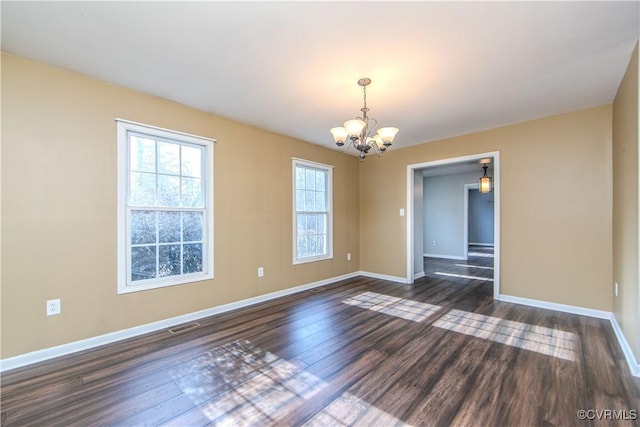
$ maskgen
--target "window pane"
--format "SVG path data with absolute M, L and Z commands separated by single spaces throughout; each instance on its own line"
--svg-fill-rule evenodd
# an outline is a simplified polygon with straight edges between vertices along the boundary
M 154 140 L 147 139 L 136 136 L 130 136 L 130 170 L 151 172 L 155 173 L 156 145 Z
M 131 280 L 134 281 L 148 279 L 156 277 L 156 246 L 145 246 L 143 247 L 135 247 L 131 248 Z
M 196 212 L 187 212 L 183 214 L 183 241 L 187 242 L 190 241 L 201 241 L 203 236 L 203 228 L 202 213 Z
M 304 190 L 305 188 L 305 169 L 301 167 L 296 167 L 296 189 Z
M 315 213 L 310 215 L 308 215 L 307 224 L 307 233 L 310 234 L 317 234 L 316 217 Z
M 296 207 L 296 211 L 304 211 L 305 209 L 305 204 L 304 193 L 306 193 L 302 190 L 296 190 L 296 201 L 295 199 Z
M 159 242 L 163 243 L 180 242 L 180 237 L 181 233 L 180 228 L 180 212 L 158 212 Z
M 194 147 L 182 146 L 182 175 L 193 177 L 202 177 L 202 149 Z
M 317 211 L 326 211 L 326 193 L 322 192 L 315 192 L 315 207 Z
M 156 243 L 156 213 L 152 211 L 137 211 L 131 211 L 131 244 L 141 244 Z
M 175 207 L 179 206 L 180 196 L 180 176 L 175 176 L 157 175 L 158 185 L 158 198 L 157 205 L 160 206 Z
M 326 240 L 325 236 L 319 235 L 320 236 L 316 236 L 317 251 L 317 255 L 323 255 L 327 253 L 326 244 Z
M 157 146 L 158 152 L 158 173 L 178 175 L 180 174 L 180 145 L 166 142 L 158 142 Z
M 317 222 L 318 228 L 318 233 L 321 234 L 326 234 L 327 229 L 327 225 L 326 223 L 327 219 L 327 215 L 325 214 L 318 214 Z
M 307 191 L 309 190 L 305 191 L 305 210 L 310 211 L 314 211 L 315 209 L 315 200 L 314 191 Z
M 197 178 L 188 178 L 182 177 L 182 206 L 187 207 L 203 207 L 203 197 L 202 184 L 201 179 Z
M 181 274 L 180 267 L 180 244 L 176 245 L 164 245 L 159 247 L 159 265 L 158 276 L 163 277 Z
M 314 190 L 315 188 L 315 171 L 312 169 L 305 169 L 305 185 L 307 190 Z
M 315 189 L 318 191 L 325 191 L 325 182 L 326 172 L 322 171 L 316 171 L 315 178 Z
M 298 257 L 304 257 L 308 256 L 307 241 L 307 236 L 299 235 L 297 238 L 297 243 Z
M 307 227 L 306 223 L 306 219 L 307 215 L 305 214 L 297 214 L 297 225 L 296 223 L 297 230 L 297 234 L 300 235 L 305 235 Z
M 202 244 L 185 244 L 183 247 L 183 274 L 198 272 L 203 272 Z
M 155 179 L 156 175 L 150 173 L 130 172 L 130 190 L 129 201 L 130 205 L 141 206 L 153 206 L 155 203 Z
M 313 256 L 317 254 L 316 241 L 316 240 L 315 236 L 307 236 L 308 246 L 308 256 Z

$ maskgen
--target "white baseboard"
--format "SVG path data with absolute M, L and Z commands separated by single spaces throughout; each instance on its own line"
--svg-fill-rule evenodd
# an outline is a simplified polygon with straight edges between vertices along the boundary
M 425 272 L 423 271 L 419 272 L 414 274 L 414 280 L 421 279 L 419 278 L 425 277 Z
M 620 327 L 614 314 L 612 312 L 610 319 L 610 321 L 616 336 L 621 347 L 630 370 L 632 374 L 637 377 L 640 377 L 640 365 L 636 359 L 630 346 Z
M 359 271 L 358 274 L 362 276 L 378 279 L 392 281 L 405 284 L 409 283 L 405 277 L 393 276 L 376 273 L 364 271 Z
M 494 244 L 492 243 L 485 243 L 469 242 L 468 245 L 487 247 L 494 247 Z
M 582 315 L 602 319 L 609 320 L 626 360 L 632 375 L 636 377 L 640 377 L 640 365 L 636 359 L 613 313 L 604 311 L 574 306 L 543 301 L 506 295 L 502 294 L 498 298 L 501 301 L 541 308 L 573 314 Z
M 2 372 L 62 356 L 145 334 L 151 332 L 170 328 L 180 324 L 189 322 L 214 315 L 249 306 L 317 287 L 360 276 L 362 272 L 354 272 L 286 289 L 199 311 L 186 314 L 98 336 L 36 351 L 0 360 L 0 372 Z
M 573 314 L 583 315 L 585 316 L 609 320 L 611 316 L 610 312 L 574 306 L 531 299 L 500 294 L 499 299 L 501 301 L 541 308 Z
M 461 260 L 465 260 L 467 259 L 462 256 L 448 255 L 436 254 L 424 253 L 423 255 L 424 257 L 439 258 L 446 259 Z

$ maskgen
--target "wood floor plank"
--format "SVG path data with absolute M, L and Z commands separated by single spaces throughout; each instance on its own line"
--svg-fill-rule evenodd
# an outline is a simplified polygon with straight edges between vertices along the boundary
M 499 344 L 492 344 L 483 361 L 483 365 L 478 374 L 474 383 L 468 391 L 458 409 L 457 413 L 450 424 L 456 426 L 486 426 L 507 425 L 501 410 L 503 382 L 505 378 L 510 376 L 509 362 L 515 350 L 502 348 Z
M 424 424 L 441 425 L 449 425 L 457 414 L 460 406 L 465 399 L 469 391 L 476 382 L 477 373 L 480 369 L 478 361 L 483 360 L 490 346 L 480 340 L 471 340 L 465 339 L 461 346 L 453 347 L 447 359 L 434 360 L 432 366 L 443 366 L 439 363 L 447 363 L 440 369 L 427 369 L 431 375 L 422 377 L 417 381 L 413 381 L 413 386 L 423 391 L 423 398 L 413 406 L 413 411 L 405 416 L 405 420 L 410 424 L 420 425 Z
M 550 358 L 543 376 L 545 383 L 544 387 L 545 391 L 542 406 L 542 421 L 549 425 L 570 425 L 577 422 L 577 410 L 588 408 L 585 377 L 580 367 L 584 364 L 583 356 L 578 345 L 575 353 L 576 363 L 558 358 Z M 574 334 L 577 332 L 573 324 L 571 316 L 560 313 L 549 314 L 551 326 Z M 572 389 L 573 393 L 562 392 L 565 388 Z

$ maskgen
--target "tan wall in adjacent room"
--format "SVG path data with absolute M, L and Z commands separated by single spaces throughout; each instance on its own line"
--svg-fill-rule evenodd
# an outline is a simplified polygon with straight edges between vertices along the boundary
M 399 216 L 399 208 L 407 208 L 407 165 L 495 151 L 499 151 L 501 182 L 501 207 L 500 216 L 501 238 L 501 294 L 608 311 L 612 310 L 611 277 L 612 272 L 611 215 L 612 206 L 611 173 L 611 104 L 406 148 L 390 151 L 380 158 L 367 159 L 360 171 L 360 270 L 395 276 L 406 277 L 406 217 Z M 483 172 L 478 165 L 478 177 Z
M 639 211 L 638 207 L 639 197 L 638 139 L 639 89 L 638 45 L 637 44 L 615 98 L 613 106 L 613 281 L 619 284 L 619 296 L 614 298 L 613 310 L 617 320 L 637 360 L 640 360 L 640 354 L 639 281 Z
M 239 123 L 81 75 L 3 53 L 2 58 L 2 315 L 2 359 L 17 355 L 152 322 L 336 276 L 359 270 L 359 164 L 355 157 Z M 216 139 L 215 154 L 215 278 L 209 281 L 121 295 L 116 294 L 116 130 L 115 117 Z M 334 165 L 334 260 L 297 265 L 292 265 L 292 189 L 291 156 Z M 45 300 L 61 298 L 62 315 L 46 317 Z M 264 266 L 265 278 L 257 279 L 257 267 Z M 352 260 L 347 263 L 346 252 L 352 253 Z

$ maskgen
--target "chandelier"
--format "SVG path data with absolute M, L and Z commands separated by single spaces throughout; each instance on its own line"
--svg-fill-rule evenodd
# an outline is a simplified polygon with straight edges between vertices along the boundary
M 371 79 L 367 78 L 362 78 L 358 80 L 358 85 L 363 88 L 364 102 L 364 106 L 361 108 L 362 116 L 351 120 L 347 120 L 342 127 L 335 127 L 330 130 L 337 146 L 342 148 L 346 143 L 352 145 L 359 153 L 360 162 L 363 162 L 367 154 L 371 151 L 379 156 L 391 146 L 394 138 L 399 128 L 391 127 L 378 128 L 376 134 L 372 134 L 377 124 L 377 119 L 368 116 L 368 110 L 366 100 L 366 87 L 371 83 Z

